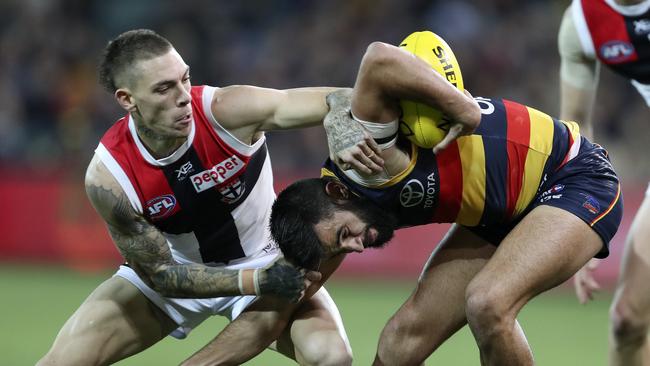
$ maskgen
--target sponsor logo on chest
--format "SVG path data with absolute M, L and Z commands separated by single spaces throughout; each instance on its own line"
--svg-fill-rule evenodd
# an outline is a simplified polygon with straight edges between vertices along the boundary
M 213 187 L 220 185 L 235 175 L 245 167 L 244 162 L 235 155 L 222 161 L 211 168 L 195 174 L 190 177 L 193 186 L 197 193 L 199 193 Z
M 424 184 L 417 179 L 411 179 L 405 184 L 400 192 L 400 204 L 404 207 L 414 207 L 424 202 L 423 208 L 432 208 L 435 202 L 436 184 L 436 178 L 434 173 L 427 176 L 426 189 Z

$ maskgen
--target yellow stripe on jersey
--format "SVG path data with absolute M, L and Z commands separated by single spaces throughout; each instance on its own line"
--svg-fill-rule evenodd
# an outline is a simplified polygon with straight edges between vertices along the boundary
M 462 173 L 463 181 L 461 206 L 457 217 L 456 222 L 463 225 L 472 226 L 478 225 L 480 221 L 485 207 L 486 187 L 486 175 L 485 154 L 482 136 L 476 135 L 459 137 L 457 141 L 462 168 Z
M 336 178 L 338 179 L 334 173 L 330 170 L 324 167 L 322 168 L 321 169 L 321 178 L 326 177 L 331 177 Z
M 527 107 L 530 119 L 530 135 L 529 150 L 526 157 L 523 180 L 519 196 L 516 203 L 513 215 L 517 216 L 523 212 L 535 196 L 540 185 L 546 162 L 552 151 L 553 146 L 554 124 L 551 117 L 543 113 L 532 108 Z
M 348 178 L 352 180 L 356 183 L 367 188 L 373 188 L 373 189 L 389 187 L 398 183 L 412 172 L 415 167 L 417 161 L 418 155 L 418 148 L 415 144 L 411 144 L 411 150 L 409 163 L 407 167 L 402 171 L 385 182 L 377 185 L 369 184 L 362 181 L 358 181 L 352 177 L 351 178 L 348 174 Z M 324 167 L 321 170 L 321 177 L 336 177 L 336 175 L 330 170 Z
M 572 136 L 573 141 L 577 141 L 578 140 L 580 131 L 579 126 L 575 121 L 568 121 L 560 120 L 561 122 L 567 126 Z
M 417 161 L 418 155 L 418 147 L 414 144 L 411 143 L 411 154 L 409 163 L 407 167 L 400 173 L 394 176 L 389 180 L 373 188 L 385 188 L 393 185 L 399 182 L 411 173 L 415 166 Z

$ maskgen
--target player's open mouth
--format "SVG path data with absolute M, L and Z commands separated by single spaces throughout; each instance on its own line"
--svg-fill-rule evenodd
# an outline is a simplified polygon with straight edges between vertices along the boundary
M 192 117 L 192 113 L 191 112 L 187 114 L 186 114 L 175 120 L 175 122 L 185 125 L 189 124 L 191 121 Z

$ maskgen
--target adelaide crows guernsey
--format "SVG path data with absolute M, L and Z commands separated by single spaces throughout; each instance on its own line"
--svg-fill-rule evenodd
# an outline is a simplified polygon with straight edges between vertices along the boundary
M 534 199 L 545 180 L 579 153 L 581 139 L 576 123 L 558 120 L 532 108 L 510 101 L 497 99 L 475 98 L 481 108 L 482 116 L 480 125 L 472 135 L 460 137 L 436 155 L 429 149 L 419 148 L 405 140 L 399 142 L 409 144 L 411 161 L 407 169 L 387 182 L 377 186 L 365 186 L 352 181 L 331 160 L 327 160 L 322 171 L 322 176 L 334 176 L 344 183 L 356 194 L 367 197 L 380 206 L 396 214 L 400 227 L 405 227 L 433 223 L 455 222 L 466 226 L 491 225 L 511 222 L 520 216 Z
M 191 90 L 193 119 L 190 134 L 186 142 L 167 158 L 156 159 L 149 153 L 137 135 L 133 119 L 129 114 L 116 122 L 105 134 L 96 150 L 96 154 L 122 187 L 134 209 L 160 230 L 167 240 L 174 258 L 181 263 L 203 263 L 211 265 L 244 261 L 248 257 L 256 257 L 275 250 L 276 246 L 271 242 L 267 224 L 272 203 L 275 197 L 271 167 L 264 136 L 250 145 L 241 142 L 221 126 L 215 119 L 211 111 L 211 103 L 215 88 L 206 86 L 194 86 Z
M 650 106 L 650 0 L 647 0 L 635 5 L 624 6 L 618 4 L 613 0 L 573 0 L 572 5 L 572 15 L 584 54 L 591 59 L 596 58 L 617 73 L 629 79 L 645 99 L 646 103 Z

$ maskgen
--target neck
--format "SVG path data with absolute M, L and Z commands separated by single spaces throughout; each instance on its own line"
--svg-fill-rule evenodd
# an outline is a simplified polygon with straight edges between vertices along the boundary
M 152 155 L 154 158 L 159 159 L 169 156 L 183 144 L 187 139 L 186 137 L 178 138 L 171 138 L 163 136 L 144 126 L 136 122 L 136 130 L 139 137 L 143 144 Z

